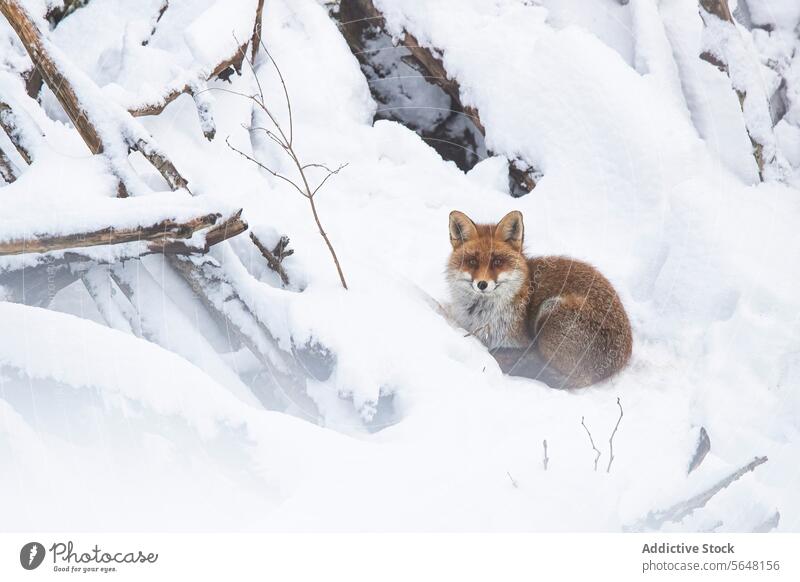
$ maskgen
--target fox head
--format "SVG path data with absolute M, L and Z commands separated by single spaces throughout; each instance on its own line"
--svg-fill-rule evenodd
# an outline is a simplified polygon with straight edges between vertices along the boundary
M 448 278 L 454 290 L 480 297 L 501 297 L 512 298 L 520 288 L 527 275 L 527 262 L 522 252 L 524 233 L 523 215 L 518 211 L 509 212 L 497 225 L 476 224 L 462 212 L 454 211 L 450 213 L 449 224 L 450 241 L 453 249 L 448 266 Z

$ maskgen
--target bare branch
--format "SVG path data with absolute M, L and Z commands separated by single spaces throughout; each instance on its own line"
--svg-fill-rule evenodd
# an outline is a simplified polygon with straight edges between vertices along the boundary
M 282 73 L 276 62 L 262 41 L 261 44 L 262 47 L 271 62 L 277 73 L 282 86 L 287 107 L 289 124 L 289 137 L 288 144 L 290 148 L 293 142 L 293 119 L 291 105 L 291 101 L 289 97 L 288 90 Z
M 607 473 L 610 473 L 611 466 L 615 457 L 614 458 L 613 445 L 613 439 L 616 434 L 623 416 L 623 410 L 620 399 L 618 396 L 617 400 L 617 404 L 619 408 L 620 413 L 617 422 L 613 431 L 610 436 L 609 440 L 609 444 L 610 456 L 607 468 Z
M 596 447 L 592 435 L 590 431 L 586 425 L 583 416 L 580 423 L 584 428 L 590 440 L 590 445 L 591 443 L 592 448 L 596 454 L 594 461 L 594 470 L 596 471 L 598 466 L 598 462 L 601 455 L 601 453 Z
M 161 152 L 151 144 L 143 139 L 139 139 L 134 146 L 151 164 L 164 178 L 172 190 L 183 189 L 188 190 L 188 182 L 180 173 L 171 161 Z
M 341 170 L 349 164 L 345 163 L 340 165 L 337 169 L 332 171 L 328 170 L 329 173 L 325 176 L 318 186 L 310 193 L 312 198 L 317 192 L 325 183 L 331 176 L 338 174 L 340 170 Z
M 308 195 L 295 183 L 290 179 L 276 172 L 263 164 L 251 156 L 231 145 L 229 139 L 231 138 L 226 138 L 226 142 L 229 148 L 236 152 L 258 166 L 272 175 L 285 181 L 293 186 L 299 193 L 305 197 Z
M 184 222 L 178 222 L 173 219 L 166 219 L 154 224 L 122 228 L 108 227 L 93 231 L 58 235 L 36 234 L 28 238 L 0 241 L 0 256 L 30 253 L 43 253 L 60 250 L 106 245 L 113 245 L 139 241 L 148 243 L 147 247 L 150 252 L 185 254 L 206 252 L 209 244 L 214 244 L 241 232 L 247 225 L 240 220 L 240 211 L 218 225 L 220 214 L 208 214 L 199 216 Z M 207 231 L 204 247 L 187 242 L 196 232 Z

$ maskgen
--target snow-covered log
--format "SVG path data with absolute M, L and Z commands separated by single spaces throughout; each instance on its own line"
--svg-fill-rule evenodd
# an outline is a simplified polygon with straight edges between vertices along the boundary
M 48 307 L 58 292 L 75 282 L 86 269 L 85 257 L 80 257 L 66 252 L 63 258 L 54 258 L 49 255 L 42 256 L 40 263 L 30 266 L 12 266 L 8 268 L 0 268 L 0 296 L 6 301 L 40 307 Z
M 0 4 L 0 10 L 19 37 L 38 71 L 61 105 L 92 154 L 104 153 L 108 159 L 112 172 L 119 180 L 118 192 L 122 197 L 145 188 L 127 160 L 127 154 L 133 150 L 140 150 L 173 188 L 177 184 L 187 184 L 185 180 L 143 127 L 117 108 L 111 105 L 93 81 L 81 72 L 51 43 L 24 6 L 17 0 L 9 0 Z M 102 126 L 103 133 L 97 129 Z
M 627 531 L 638 531 L 657 530 L 663 525 L 670 522 L 678 522 L 704 506 L 716 495 L 746 474 L 753 471 L 768 460 L 767 456 L 758 457 L 719 481 L 712 486 L 691 498 L 677 503 L 667 509 L 651 512 L 644 518 L 631 527 Z
M 728 4 L 727 0 L 700 0 L 701 14 L 705 25 L 706 49 L 699 57 L 715 66 L 728 75 L 739 100 L 749 138 L 752 145 L 753 154 L 759 170 L 759 177 L 763 180 L 766 176 L 766 172 L 777 165 L 777 153 L 769 106 L 769 99 L 760 88 L 760 80 L 746 61 L 747 52 Z
M 126 297 L 118 291 L 111 277 L 109 265 L 95 265 L 81 275 L 81 279 L 103 318 L 109 327 L 141 337 L 142 333 L 139 317 L 134 308 Z
M 9 158 L 4 151 L 0 148 L 0 179 L 3 183 L 8 184 L 16 180 L 19 174 L 19 170 Z
M 236 290 L 234 282 L 225 272 L 220 263 L 212 257 L 195 258 L 176 255 L 169 257 L 169 262 L 182 276 L 224 330 L 231 334 L 257 358 L 267 371 L 271 382 L 270 390 L 256 394 L 262 401 L 281 393 L 288 401 L 283 405 L 293 405 L 294 413 L 316 422 L 320 417 L 316 404 L 306 393 L 305 380 L 309 375 L 297 356 L 280 348 L 279 343 L 266 326 L 262 324 Z
M 213 245 L 244 231 L 247 225 L 241 218 L 241 210 L 229 216 L 225 217 L 218 213 L 204 214 L 182 222 L 169 218 L 153 224 L 130 227 L 117 227 L 111 226 L 93 231 L 56 234 L 40 233 L 27 237 L 0 240 L 0 256 L 30 253 L 45 253 L 54 251 L 144 241 L 147 249 L 142 254 L 158 252 L 173 254 L 205 253 Z M 196 233 L 205 236 L 195 237 Z
M 20 115 L 12 109 L 11 105 L 3 101 L 0 101 L 0 125 L 20 155 L 27 164 L 31 164 L 33 159 L 31 151 L 32 147 L 35 142 L 41 135 L 41 130 L 37 130 L 34 134 L 34 124 L 32 120 L 27 119 L 25 115 Z
M 291 351 L 283 350 L 275 338 L 241 298 L 234 281 L 229 278 L 220 264 L 211 258 L 201 262 L 178 258 L 177 254 L 187 254 L 186 250 L 206 250 L 210 246 L 243 231 L 246 227 L 238 212 L 223 221 L 199 221 L 207 230 L 201 249 L 192 249 L 184 239 L 176 236 L 167 239 L 156 228 L 148 229 L 153 238 L 144 252 L 164 252 L 170 255 L 169 262 L 186 281 L 220 323 L 223 329 L 232 330 L 265 366 L 274 380 L 274 387 L 284 391 L 300 412 L 312 418 L 317 419 L 316 404 L 305 394 L 305 377 L 330 373 L 330 353 L 313 343 L 301 348 L 293 346 Z M 131 167 L 120 168 L 119 144 L 124 143 L 140 152 L 162 175 L 172 190 L 187 189 L 187 182 L 165 153 L 155 146 L 151 136 L 127 113 L 120 114 L 105 99 L 81 100 L 86 93 L 100 95 L 99 90 L 90 79 L 81 77 L 81 95 L 75 90 L 71 73 L 78 75 L 62 54 L 55 60 L 49 51 L 57 52 L 56 48 L 47 42 L 19 2 L 14 0 L 3 4 L 3 12 L 17 31 L 35 64 L 43 63 L 44 79 L 72 120 L 90 150 L 97 153 L 113 150 L 108 156 L 116 167 L 115 174 L 121 182 L 120 196 L 139 186 Z M 92 122 L 96 118 L 115 121 L 120 135 L 109 135 L 109 128 L 105 126 L 102 134 Z M 109 244 L 110 230 L 105 229 L 88 238 L 101 244 Z M 121 243 L 137 240 L 142 230 L 125 233 Z M 59 248 L 72 248 L 80 237 L 73 237 L 66 241 L 59 241 Z
M 136 104 L 129 107 L 129 112 L 135 117 L 157 115 L 163 111 L 167 106 L 183 94 L 189 94 L 194 100 L 203 134 L 208 140 L 212 140 L 216 134 L 216 129 L 211 108 L 212 101 L 207 92 L 207 82 L 221 75 L 232 66 L 237 72 L 241 69 L 245 56 L 248 40 L 252 47 L 252 61 L 255 61 L 256 54 L 261 41 L 261 21 L 263 9 L 263 0 L 259 0 L 254 15 L 254 21 L 251 38 L 247 40 L 227 53 L 219 54 L 216 64 L 212 67 L 202 66 L 193 71 L 186 71 L 181 75 L 170 85 L 164 88 L 159 98 L 154 100 Z M 158 17 L 162 16 L 166 6 L 166 2 Z
M 410 55 L 402 57 L 404 61 L 418 71 L 426 81 L 437 86 L 449 97 L 452 110 L 466 117 L 481 136 L 485 136 L 486 131 L 477 108 L 463 103 L 459 83 L 448 72 L 436 48 L 423 46 L 411 31 L 404 30 L 397 40 L 401 46 L 409 51 Z M 375 6 L 372 0 L 342 0 L 338 7 L 337 17 L 340 23 L 339 27 L 353 54 L 363 65 L 369 60 L 369 50 L 364 44 L 362 37 L 369 28 L 376 28 L 385 31 L 386 25 L 384 16 Z M 518 159 L 512 159 L 508 165 L 510 190 L 515 197 L 530 192 L 536 185 L 536 173 L 530 164 Z M 429 137 L 428 140 L 435 142 L 441 140 Z M 493 152 L 487 152 L 487 156 L 491 156 Z

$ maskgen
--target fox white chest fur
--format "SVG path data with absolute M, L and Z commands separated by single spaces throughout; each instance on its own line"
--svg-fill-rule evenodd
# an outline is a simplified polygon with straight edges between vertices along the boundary
M 526 304 L 515 299 L 524 282 L 524 274 L 520 271 L 512 271 L 499 276 L 494 289 L 488 294 L 474 288 L 472 277 L 467 273 L 456 270 L 450 270 L 447 277 L 452 299 L 450 306 L 450 313 L 456 323 L 483 342 L 490 349 L 505 347 L 526 347 L 528 342 L 524 330 L 524 323 Z

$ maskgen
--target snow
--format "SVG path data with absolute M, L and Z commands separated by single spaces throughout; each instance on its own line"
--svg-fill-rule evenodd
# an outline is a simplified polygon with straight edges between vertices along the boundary
M 579 3 L 464 0 L 377 0 L 393 35 L 410 30 L 422 43 L 442 49 L 444 64 L 462 86 L 464 103 L 478 108 L 494 153 L 465 174 L 398 122 L 371 120 L 376 109 L 367 81 L 326 9 L 314 0 L 270 0 L 264 7 L 264 36 L 286 80 L 292 103 L 295 146 L 303 163 L 349 164 L 316 195 L 318 210 L 351 288 L 345 292 L 305 200 L 288 184 L 258 169 L 225 146 L 225 138 L 276 170 L 290 175 L 293 163 L 269 140 L 248 135 L 252 103 L 235 95 L 214 90 L 217 138 L 206 141 L 188 95 L 143 123 L 192 182 L 193 202 L 245 208 L 245 218 L 268 245 L 286 233 L 296 253 L 284 261 L 292 283 L 285 290 L 244 235 L 213 248 L 211 257 L 237 285 L 246 308 L 259 315 L 284 349 L 314 339 L 337 355 L 332 375 L 309 383 L 321 427 L 282 411 L 263 410 L 242 389 L 261 387 L 253 360 L 212 324 L 191 292 L 178 286 L 157 256 L 134 266 L 153 314 L 171 314 L 153 323 L 155 343 L 69 314 L 0 302 L 1 324 L 17 333 L 0 333 L 0 456 L 17 477 L 0 481 L 4 528 L 31 530 L 67 529 L 353 531 L 620 531 L 707 488 L 761 454 L 770 458 L 682 522 L 664 525 L 670 531 L 750 531 L 780 510 L 779 532 L 800 530 L 800 476 L 794 467 L 800 450 L 800 370 L 798 190 L 773 180 L 758 185 L 731 83 L 708 63 L 691 61 L 701 47 L 702 24 L 692 1 L 607 3 L 581 16 Z M 566 254 L 592 262 L 618 289 L 632 321 L 635 343 L 631 367 L 609 382 L 575 393 L 553 390 L 535 381 L 504 376 L 480 342 L 450 325 L 432 305 L 448 301 L 443 271 L 449 251 L 446 217 L 453 208 L 489 222 L 516 208 L 525 215 L 528 254 Z M 109 174 L 95 158 L 67 156 L 79 143 L 65 125 L 41 119 L 47 152 L 16 183 L 0 190 L 0 204 L 23 212 L 22 193 L 50 180 L 66 185 L 63 202 L 91 200 L 91 213 L 107 201 Z M 216 4 L 172 2 L 149 46 L 172 55 L 161 64 L 183 67 L 191 61 L 187 38 L 167 38 L 182 16 L 210 27 Z M 533 192 L 523 198 L 509 198 L 503 167 L 508 155 L 519 155 L 544 173 Z M 257 75 L 280 121 L 287 122 L 280 85 L 270 64 L 261 58 Z M 698 470 L 685 475 L 702 425 L 711 437 L 712 451 Z M 80 65 L 97 83 L 125 83 L 89 56 Z M 61 309 L 76 313 L 85 297 L 79 283 L 59 294 Z M 209 86 L 254 93 L 252 72 Z M 160 64 L 136 70 L 157 88 L 167 76 Z M 63 23 L 87 30 L 95 16 L 81 9 Z M 100 36 L 92 51 L 120 50 L 120 35 Z M 609 472 L 608 440 L 618 418 L 617 397 L 624 408 Z M 244 20 L 244 7 L 219 20 L 220 31 Z M 602 452 L 597 472 L 582 417 Z M 53 37 L 71 57 L 80 47 L 57 31 Z M 66 507 L 46 494 L 58 485 L 75 504 Z M 56 218 L 45 212 L 25 219 L 28 228 Z M 120 31 L 127 15 L 106 15 Z M 550 461 L 546 472 L 541 463 L 545 438 Z M 104 509 L 82 513 L 77 508 L 91 502 Z M 125 201 L 146 205 L 155 193 Z M 10 503 L 36 495 L 39 504 Z M 144 6 L 138 20 L 151 22 Z M 194 332 L 208 339 L 188 342 Z M 224 284 L 215 299 L 225 302 Z M 777 139 L 793 139 L 781 128 Z

